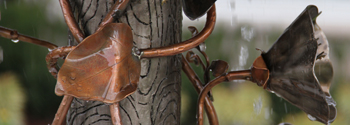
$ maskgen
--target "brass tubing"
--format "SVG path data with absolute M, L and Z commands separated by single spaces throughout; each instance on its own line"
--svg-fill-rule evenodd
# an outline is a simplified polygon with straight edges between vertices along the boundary
M 10 29 L 3 27 L 0 26 L 0 36 L 8 39 L 15 40 L 19 40 L 21 41 L 30 43 L 42 46 L 47 48 L 52 49 L 52 50 L 57 48 L 57 45 L 51 43 L 43 40 L 38 39 L 28 36 L 20 34 L 15 30 Z
M 109 23 L 112 23 L 113 22 L 115 18 L 119 18 L 124 12 L 127 6 L 129 5 L 130 1 L 131 0 L 124 0 L 121 2 L 118 0 L 117 0 L 109 12 L 103 20 L 98 28 L 97 32 L 99 30 L 105 25 Z
M 227 81 L 238 80 L 240 79 L 245 80 L 250 79 L 251 75 L 251 71 L 249 70 L 244 70 L 240 71 L 233 71 L 229 72 L 226 74 L 220 76 L 214 79 L 207 84 L 201 92 L 199 96 L 197 114 L 198 120 L 197 124 L 199 125 L 203 125 L 203 110 L 204 100 L 207 95 L 208 92 L 215 86 L 223 82 Z
M 55 117 L 52 123 L 52 125 L 60 125 L 64 124 L 65 118 L 66 120 L 66 115 L 70 107 L 70 105 L 74 97 L 66 95 L 63 98 L 61 103 L 59 107 L 57 112 L 56 113 Z
M 206 40 L 209 36 L 213 30 L 215 25 L 216 19 L 216 18 L 215 3 L 207 13 L 207 20 L 204 28 L 200 33 L 193 37 L 187 40 L 180 43 L 164 47 L 147 49 L 140 50 L 141 52 L 141 58 L 150 58 L 157 57 L 170 56 L 178 54 L 193 48 L 197 46 Z
M 73 36 L 79 44 L 84 39 L 84 35 L 82 31 L 80 29 L 77 23 L 74 18 L 74 16 L 72 12 L 70 4 L 68 0 L 59 0 L 59 2 L 61 6 L 63 15 L 64 15 L 65 21 Z
M 190 80 L 194 87 L 197 92 L 198 93 L 203 90 L 203 85 L 199 79 L 197 75 L 193 70 L 189 64 L 183 56 L 182 57 L 182 69 L 183 71 L 187 76 Z M 216 112 L 214 107 L 209 97 L 206 96 L 205 99 L 205 106 L 206 110 L 210 125 L 217 125 L 219 124 Z
M 115 103 L 109 106 L 110 108 L 110 112 L 113 125 L 122 125 L 121 117 L 120 112 L 119 102 Z

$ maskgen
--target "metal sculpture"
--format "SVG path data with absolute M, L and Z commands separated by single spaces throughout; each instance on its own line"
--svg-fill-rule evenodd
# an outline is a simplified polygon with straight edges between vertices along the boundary
M 267 53 L 263 52 L 254 62 L 250 70 L 236 71 L 232 71 L 221 75 L 208 83 L 204 88 L 199 96 L 198 117 L 198 124 L 203 125 L 203 109 L 204 97 L 212 87 L 224 81 L 229 81 L 238 79 L 249 80 L 269 91 L 278 95 L 299 108 L 316 120 L 326 124 L 333 122 L 336 116 L 336 112 L 335 103 L 329 93 L 330 78 L 323 80 L 320 84 L 318 79 L 323 79 L 315 77 L 314 69 L 315 61 L 328 66 L 327 70 L 321 73 L 327 73 L 331 76 L 332 70 L 329 59 L 324 57 L 328 56 L 328 43 L 323 33 L 316 23 L 316 18 L 319 14 L 317 6 L 309 5 L 285 31 Z M 326 47 L 327 49 L 322 48 L 318 49 L 318 46 Z
M 319 14 L 317 7 L 312 5 L 307 7 L 297 19 L 292 24 L 278 40 L 268 52 L 262 54 L 267 66 L 271 73 L 267 89 L 274 92 L 283 98 L 299 108 L 319 121 L 326 124 L 333 121 L 336 116 L 336 111 L 335 104 L 331 102 L 332 98 L 326 95 L 316 77 L 313 69 L 316 59 L 322 55 L 322 52 L 317 56 L 318 46 L 324 44 L 324 42 L 317 42 L 325 39 L 319 37 L 315 37 L 315 34 L 322 32 L 319 28 L 315 30 L 316 22 L 316 18 Z M 296 38 L 293 34 L 298 34 Z M 330 90 L 327 87 L 327 92 Z
M 263 52 L 254 62 L 250 70 L 234 71 L 227 72 L 228 68 L 228 64 L 224 61 L 220 60 L 216 60 L 210 63 L 208 57 L 205 53 L 205 47 L 204 42 L 214 29 L 216 18 L 214 0 L 201 1 L 195 0 L 184 1 L 184 10 L 186 15 L 191 19 L 195 19 L 207 12 L 207 20 L 204 28 L 199 34 L 195 27 L 188 27 L 192 33 L 192 38 L 181 43 L 159 48 L 147 49 L 140 50 L 132 46 L 132 31 L 128 25 L 120 23 L 112 23 L 117 18 L 119 18 L 129 4 L 129 0 L 117 1 L 113 6 L 98 28 L 96 32 L 87 38 L 79 28 L 73 17 L 68 0 L 59 0 L 67 24 L 75 39 L 80 44 L 76 46 L 59 47 L 48 42 L 20 34 L 16 31 L 0 27 L 0 36 L 10 39 L 23 41 L 43 46 L 53 50 L 46 56 L 47 66 L 49 71 L 57 80 L 55 93 L 60 96 L 65 95 L 56 114 L 53 125 L 63 124 L 65 117 L 73 98 L 79 98 L 85 100 L 90 100 L 99 101 L 111 104 L 110 108 L 113 124 L 122 124 L 120 118 L 118 102 L 134 92 L 137 87 L 141 69 L 140 58 L 150 58 L 174 55 L 187 51 L 192 48 L 196 48 L 204 57 L 206 61 L 202 61 L 199 56 L 191 51 L 187 53 L 186 57 L 182 56 L 182 69 L 190 80 L 198 93 L 200 92 L 198 107 L 198 124 L 203 125 L 203 106 L 205 105 L 210 124 L 215 125 L 219 124 L 215 110 L 212 103 L 212 96 L 208 93 L 212 87 L 224 81 L 229 81 L 238 79 L 249 80 L 269 91 L 277 94 L 291 103 L 295 105 L 319 121 L 326 124 L 332 122 L 336 116 L 336 110 L 334 101 L 329 93 L 329 89 L 333 75 L 333 70 L 329 59 L 328 50 L 328 42 L 323 32 L 316 23 L 316 18 L 319 14 L 316 6 L 308 6 L 301 14 L 286 30 L 267 53 Z M 202 83 L 189 64 L 191 62 L 201 66 L 204 71 L 204 82 Z M 66 58 L 60 70 L 57 65 L 58 58 Z M 315 65 L 323 65 L 323 69 L 314 69 Z M 210 71 L 215 78 L 211 81 Z M 319 72 L 315 74 L 314 70 Z M 94 67 L 94 69 L 90 68 L 85 67 Z
M 207 15 L 207 21 L 205 27 L 197 36 L 178 44 L 168 46 L 159 48 L 140 50 L 133 46 L 132 31 L 128 25 L 120 23 L 113 23 L 115 18 L 118 18 L 126 8 L 130 0 L 119 1 L 115 3 L 94 34 L 86 38 L 78 27 L 73 17 L 68 0 L 60 0 L 61 7 L 67 24 L 75 39 L 79 44 L 76 46 L 58 47 L 48 42 L 19 34 L 15 31 L 6 28 L 0 27 L 0 36 L 14 40 L 19 40 L 43 46 L 53 50 L 46 56 L 47 66 L 49 71 L 57 80 L 55 93 L 60 96 L 65 95 L 57 112 L 52 124 L 57 125 L 63 124 L 66 115 L 73 97 L 85 100 L 101 101 L 105 103 L 110 103 L 111 118 L 114 124 L 122 124 L 120 118 L 118 102 L 134 92 L 135 92 L 139 80 L 141 67 L 140 58 L 150 58 L 175 55 L 181 53 L 201 44 L 210 35 L 214 28 L 216 20 L 215 5 L 212 6 Z M 60 70 L 57 65 L 58 58 L 66 58 Z M 217 117 L 212 115 L 213 123 L 217 122 Z M 213 108 L 212 104 L 207 103 Z

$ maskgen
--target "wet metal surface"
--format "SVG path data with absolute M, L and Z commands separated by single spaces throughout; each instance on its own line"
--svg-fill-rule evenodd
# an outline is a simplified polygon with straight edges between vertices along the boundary
M 317 56 L 316 53 L 318 49 L 318 38 L 315 38 L 314 21 L 319 14 L 316 6 L 309 5 L 285 31 L 267 53 L 263 53 L 262 56 L 264 59 L 271 74 L 267 84 L 267 90 L 268 90 L 277 94 L 299 108 L 319 121 L 326 124 L 333 121 L 336 115 L 336 110 L 335 105 L 328 103 L 327 99 L 328 97 L 322 89 L 317 79 L 314 74 L 314 64 Z
M 217 0 L 182 0 L 183 4 L 183 9 L 186 16 L 192 20 L 194 20 L 204 15 L 215 2 Z
M 112 23 L 108 24 L 101 30 L 92 35 L 87 38 L 72 51 L 68 55 L 58 74 L 57 82 L 55 91 L 57 95 L 71 95 L 77 98 L 88 100 L 95 100 L 107 103 L 112 103 L 120 101 L 132 93 L 136 90 L 141 68 L 139 59 L 137 57 L 133 56 L 131 51 L 133 46 L 132 35 L 130 27 L 125 24 L 119 23 L 120 24 Z

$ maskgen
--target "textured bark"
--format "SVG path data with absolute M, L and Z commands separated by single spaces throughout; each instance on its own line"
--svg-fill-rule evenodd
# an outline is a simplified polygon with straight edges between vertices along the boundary
M 138 88 L 135 93 L 120 102 L 121 107 L 122 121 L 124 125 L 137 125 L 141 124 L 145 125 L 164 124 L 180 124 L 180 111 L 181 63 L 181 55 L 174 56 L 148 59 L 142 59 L 141 62 L 142 67 L 140 80 Z M 127 23 L 132 28 L 134 41 L 134 45 L 141 49 L 146 48 L 153 48 L 177 43 L 181 41 L 182 11 L 181 4 L 181 0 L 167 0 L 162 4 L 162 0 L 132 0 L 124 16 L 117 21 Z M 98 26 L 113 4 L 114 0 L 71 0 L 72 9 L 80 27 L 86 36 L 90 35 L 95 32 Z M 86 101 L 74 99 L 70 109 L 67 115 L 67 124 L 112 124 L 110 117 L 109 106 L 103 103 L 95 101 Z M 70 44 L 74 44 L 72 36 L 70 38 Z

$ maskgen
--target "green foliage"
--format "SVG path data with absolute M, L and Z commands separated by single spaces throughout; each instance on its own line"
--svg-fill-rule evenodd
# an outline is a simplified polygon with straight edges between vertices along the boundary
M 23 125 L 24 123 L 24 114 L 23 110 L 25 105 L 25 101 L 26 99 L 24 93 L 26 92 L 21 87 L 16 75 L 15 74 L 10 72 L 8 72 L 0 74 L 0 82 L 1 80 L 0 87 L 0 102 L 1 100 L 0 107 L 0 125 Z
M 27 43 L 21 42 L 15 44 L 8 39 L 0 38 L 0 46 L 2 47 L 4 56 L 3 61 L 0 65 L 0 73 L 11 71 L 19 75 L 18 79 L 22 82 L 21 86 L 26 89 L 25 94 L 27 99 L 26 110 L 32 117 L 37 117 L 41 119 L 47 117 L 52 118 L 57 110 L 61 97 L 57 97 L 54 93 L 54 89 L 56 81 L 48 72 L 46 66 L 45 57 L 48 52 L 46 48 Z M 46 3 L 41 0 L 41 4 L 38 2 L 16 1 L 7 1 L 6 8 L 2 4 L 0 8 L 1 16 L 0 25 L 6 27 L 17 30 L 19 33 L 31 36 L 37 38 L 49 41 L 53 41 L 67 39 L 67 29 L 64 23 L 59 21 L 49 22 L 46 12 Z M 63 39 L 59 37 L 64 36 Z

